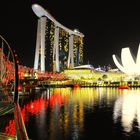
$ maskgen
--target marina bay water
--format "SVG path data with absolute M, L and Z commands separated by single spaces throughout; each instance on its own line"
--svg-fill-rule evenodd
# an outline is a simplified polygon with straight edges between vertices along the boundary
M 39 90 L 35 92 L 29 96 L 20 97 L 19 101 L 21 106 L 21 110 L 26 127 L 29 138 L 33 140 L 100 140 L 104 139 L 119 140 L 135 140 L 140 139 L 140 88 L 120 90 L 117 88 L 78 88 L 48 88 L 44 90 Z M 9 124 L 8 122 L 9 118 L 1 120 Z

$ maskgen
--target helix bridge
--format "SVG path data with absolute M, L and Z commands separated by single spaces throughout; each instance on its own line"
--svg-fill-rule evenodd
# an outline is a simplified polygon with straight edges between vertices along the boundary
M 23 119 L 21 113 L 20 106 L 18 102 L 18 90 L 19 78 L 18 67 L 22 67 L 18 65 L 18 62 L 17 55 L 14 50 L 12 50 L 10 46 L 6 40 L 0 35 L 0 114 L 1 120 L 9 114 L 13 114 L 14 118 L 14 120 L 13 124 L 15 125 L 16 129 L 16 135 L 13 136 L 12 134 L 7 134 L 3 132 L 0 132 L 0 139 L 10 139 L 27 140 L 29 139 L 27 134 Z M 11 92 L 14 91 L 14 95 L 12 96 L 11 97 Z

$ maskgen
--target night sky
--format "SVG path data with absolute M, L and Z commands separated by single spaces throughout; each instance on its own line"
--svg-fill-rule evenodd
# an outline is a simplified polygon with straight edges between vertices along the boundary
M 114 63 L 112 59 L 112 54 L 117 54 L 120 58 L 121 49 L 125 47 L 129 47 L 135 56 L 140 42 L 140 8 L 139 4 L 135 3 L 124 3 L 111 3 L 95 2 L 91 0 L 84 1 L 80 0 L 59 0 L 23 0 L 0 0 L 0 34 L 6 39 L 13 49 L 15 49 L 19 57 L 21 64 L 31 67 L 33 67 L 36 40 L 37 20 L 37 16 L 32 12 L 31 5 L 35 3 L 39 4 L 50 12 L 53 17 L 62 24 L 67 27 L 71 29 L 77 29 L 85 35 L 84 40 L 84 64 L 91 63 L 94 67 L 101 66 L 111 64 L 114 68 Z

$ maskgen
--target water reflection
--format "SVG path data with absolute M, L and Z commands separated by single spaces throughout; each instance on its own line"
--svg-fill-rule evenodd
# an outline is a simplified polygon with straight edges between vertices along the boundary
M 49 89 L 43 93 L 42 93 L 40 97 L 36 99 L 29 102 L 28 104 L 24 105 L 23 110 L 25 110 L 25 115 L 28 119 L 27 128 L 29 134 L 31 138 L 36 139 L 68 139 L 70 136 L 70 139 L 80 139 L 80 137 L 82 137 L 84 131 L 85 131 L 84 127 L 86 115 L 86 113 L 90 113 L 94 112 L 94 108 L 97 106 L 103 107 L 107 105 L 112 107 L 112 100 L 116 99 L 117 94 L 114 94 L 114 89 L 116 92 L 116 89 L 96 88 L 98 89 L 92 88 L 73 88 L 75 89 L 69 88 L 51 88 Z M 35 131 L 34 132 L 33 136 L 31 131 Z M 34 105 L 37 104 L 39 105 Z M 94 122 L 93 125 L 94 127 Z
M 138 127 L 139 131 L 140 129 L 140 95 L 139 90 L 125 90 L 120 94 L 122 94 L 116 101 L 114 107 L 114 120 L 116 123 L 120 120 L 125 132 L 130 132 L 132 131 L 134 127 Z
M 100 139 L 100 134 L 104 134 L 111 137 L 110 133 L 112 132 L 112 111 L 114 108 L 114 119 L 117 123 L 120 117 L 121 118 L 123 126 L 130 122 L 132 121 L 134 112 L 138 112 L 138 107 L 137 107 L 137 111 L 128 112 L 133 116 L 132 118 L 127 116 L 121 117 L 127 114 L 130 106 L 128 107 L 126 102 L 133 97 L 125 97 L 132 94 L 124 91 L 120 94 L 117 88 L 48 88 L 47 90 L 41 91 L 30 96 L 20 98 L 19 103 L 20 101 L 22 115 L 27 129 L 28 134 L 30 139 L 37 140 L 41 140 L 50 139 L 48 140 L 62 139 L 66 140 L 68 139 L 72 140 L 77 139 Z M 129 106 L 130 104 L 134 105 L 135 104 L 129 101 Z M 135 115 L 135 119 L 136 118 L 140 117 Z M 11 125 L 13 129 L 16 128 L 12 125 Z M 138 106 L 135 101 L 136 106 L 132 107 Z M 138 96 L 137 99 L 138 101 Z M 115 107 L 114 105 L 115 102 Z M 121 110 L 126 110 L 124 111 Z M 9 123 L 12 124 L 14 123 Z
M 49 132 L 48 132 L 46 137 L 50 139 L 65 139 L 69 136 L 70 132 L 71 134 L 72 139 L 77 139 L 80 137 L 80 133 L 83 131 L 84 115 L 84 104 L 89 104 L 92 106 L 94 102 L 94 98 L 93 89 L 82 89 L 76 88 L 73 90 L 70 88 L 58 88 L 54 89 L 50 89 L 51 93 L 50 95 L 51 95 L 48 101 L 49 102 L 48 111 L 47 110 L 48 115 L 49 115 L 47 120 L 45 120 L 48 125 L 47 127 L 48 127 Z M 45 129 L 46 126 L 44 124 L 44 128 L 42 128 L 41 129 Z M 40 128 L 38 126 L 38 131 Z
M 92 88 L 82 88 L 84 89 L 76 88 L 73 89 L 69 88 L 50 88 L 52 89 L 48 89 L 41 94 L 40 93 L 40 97 L 35 98 L 26 103 L 25 104 L 25 100 L 22 109 L 22 115 L 28 131 L 29 135 L 30 135 L 32 130 L 35 132 L 33 136 L 30 136 L 35 138 L 33 139 L 42 139 L 42 135 L 44 139 L 66 139 L 70 134 L 73 139 L 78 139 L 80 135 L 80 134 L 83 130 L 84 124 L 84 112 L 85 106 L 86 106 L 92 110 L 93 108 L 94 101 L 98 95 Z M 32 125 L 35 124 L 34 126 Z

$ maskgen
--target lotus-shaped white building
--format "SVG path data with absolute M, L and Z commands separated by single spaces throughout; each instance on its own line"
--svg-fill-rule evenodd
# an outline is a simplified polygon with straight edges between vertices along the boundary
M 121 63 L 123 64 L 120 64 L 120 63 L 116 57 L 117 56 L 113 54 L 113 56 L 112 54 L 113 60 L 115 64 L 118 68 L 119 69 L 123 72 L 129 75 L 140 75 L 140 45 L 139 44 L 136 60 L 133 59 L 135 58 L 133 58 L 129 48 L 128 47 L 126 48 L 122 48 L 121 55 Z

